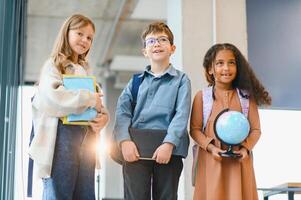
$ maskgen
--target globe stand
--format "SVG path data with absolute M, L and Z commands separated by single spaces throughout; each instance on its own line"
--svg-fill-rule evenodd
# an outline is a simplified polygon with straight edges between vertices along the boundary
M 221 157 L 234 158 L 241 158 L 242 156 L 241 154 L 235 153 L 234 153 L 232 149 L 232 145 L 229 145 L 227 151 L 223 153 L 219 153 L 219 154 Z

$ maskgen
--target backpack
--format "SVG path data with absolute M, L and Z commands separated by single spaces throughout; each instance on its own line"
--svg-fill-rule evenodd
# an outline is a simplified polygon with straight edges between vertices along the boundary
M 203 105 L 203 120 L 202 131 L 204 132 L 205 129 L 212 110 L 213 102 L 213 87 L 211 86 L 206 88 L 205 87 L 202 91 Z M 242 112 L 246 118 L 248 118 L 249 106 L 249 99 L 245 97 L 244 96 L 249 93 L 245 91 L 240 90 L 236 88 L 237 93 L 239 97 L 240 103 L 242 108 Z M 197 172 L 198 160 L 198 156 L 199 148 L 198 144 L 194 144 L 192 148 L 193 155 L 192 174 L 192 185 L 195 186 L 195 179 Z
M 121 165 L 124 161 L 122 153 L 120 149 L 119 144 L 116 140 L 114 133 L 111 138 L 111 144 L 110 153 L 110 157 L 117 163 Z M 139 72 L 138 74 L 134 74 L 132 80 L 133 78 L 131 92 L 133 99 L 132 103 L 131 101 L 132 109 L 132 114 L 134 111 L 135 107 L 137 103 L 137 97 L 139 88 L 143 80 L 143 76 L 139 76 L 141 75 Z

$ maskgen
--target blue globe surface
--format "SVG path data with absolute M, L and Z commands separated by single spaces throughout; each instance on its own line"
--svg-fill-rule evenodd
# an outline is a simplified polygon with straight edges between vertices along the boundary
M 248 120 L 241 112 L 233 111 L 228 111 L 223 113 L 216 119 L 215 126 L 215 133 L 220 140 L 225 143 L 229 145 L 237 145 L 244 141 L 248 135 L 249 134 L 250 126 Z

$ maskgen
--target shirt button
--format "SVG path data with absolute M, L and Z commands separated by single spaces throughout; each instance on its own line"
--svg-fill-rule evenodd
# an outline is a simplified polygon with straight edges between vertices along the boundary
M 142 116 L 140 119 L 140 122 L 144 122 L 144 118 Z

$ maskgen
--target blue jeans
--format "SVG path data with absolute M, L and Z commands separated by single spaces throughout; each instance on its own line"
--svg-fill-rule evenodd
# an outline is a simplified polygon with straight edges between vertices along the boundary
M 88 133 L 85 126 L 63 125 L 59 119 L 59 121 L 55 149 L 52 167 L 51 177 L 49 178 L 43 179 L 44 190 L 43 191 L 43 200 L 95 200 L 95 190 L 94 186 L 95 170 L 95 149 L 96 135 L 92 133 Z

